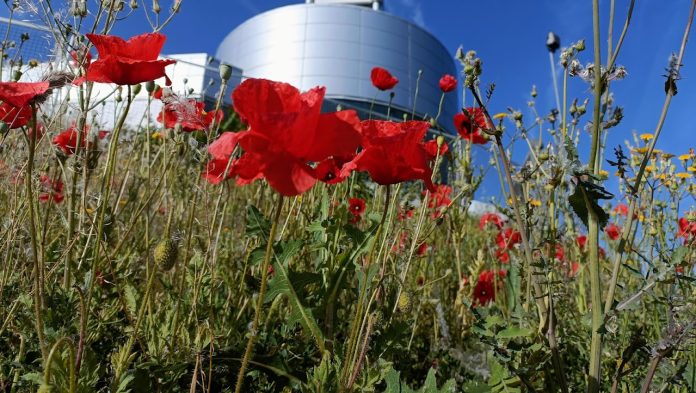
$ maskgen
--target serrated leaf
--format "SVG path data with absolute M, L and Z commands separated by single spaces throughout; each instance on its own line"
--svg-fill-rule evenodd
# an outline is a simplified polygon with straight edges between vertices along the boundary
M 315 320 L 310 310 L 305 307 L 299 297 L 298 292 L 293 285 L 292 278 L 288 268 L 288 261 L 302 249 L 303 242 L 299 241 L 290 241 L 281 245 L 281 253 L 277 255 L 273 264 L 275 274 L 273 279 L 269 284 L 269 291 L 264 301 L 271 301 L 277 296 L 281 294 L 287 297 L 290 304 L 291 313 L 290 319 L 297 322 L 303 327 L 304 331 L 316 341 L 319 348 L 323 353 L 324 347 L 324 337 Z
M 270 231 L 271 224 L 269 220 L 262 214 L 256 206 L 252 205 L 248 205 L 246 209 L 246 236 L 251 237 L 258 236 L 265 240 L 267 238 Z
M 588 227 L 589 215 L 588 205 L 585 200 L 586 195 L 592 210 L 597 217 L 598 223 L 600 228 L 604 228 L 608 222 L 609 216 L 601 207 L 597 202 L 598 199 L 606 199 L 604 198 L 598 198 L 601 194 L 597 192 L 588 192 L 582 182 L 575 187 L 574 193 L 568 198 L 568 200 L 575 214 L 579 217 L 583 224 Z

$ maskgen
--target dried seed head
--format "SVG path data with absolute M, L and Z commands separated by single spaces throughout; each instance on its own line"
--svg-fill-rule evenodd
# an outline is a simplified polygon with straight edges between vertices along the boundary
M 411 296 L 406 292 L 402 292 L 399 297 L 397 306 L 400 312 L 404 313 L 408 313 L 411 311 L 412 305 Z

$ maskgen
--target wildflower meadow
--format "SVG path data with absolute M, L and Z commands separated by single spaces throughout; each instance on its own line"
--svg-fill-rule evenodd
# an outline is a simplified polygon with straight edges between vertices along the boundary
M 303 90 L 284 82 L 249 76 L 228 90 L 232 67 L 222 63 L 217 71 L 223 83 L 211 104 L 171 87 L 170 70 L 177 61 L 160 55 L 167 38 L 162 29 L 195 1 L 54 0 L 5 0 L 10 17 L 29 13 L 49 22 L 59 53 L 45 62 L 22 57 L 21 42 L 2 41 L 0 103 L 0 392 L 502 392 L 696 392 L 696 184 L 696 136 L 680 142 L 680 151 L 661 151 L 655 146 L 672 132 L 662 125 L 692 64 L 683 64 L 696 5 L 675 12 L 675 23 L 684 34 L 664 68 L 664 90 L 644 92 L 665 98 L 660 115 L 643 134 L 622 128 L 623 104 L 613 98 L 632 64 L 620 65 L 623 40 L 629 40 L 635 0 L 610 2 L 613 36 L 600 27 L 600 0 L 582 0 L 593 4 L 593 37 L 576 37 L 563 47 L 551 33 L 547 46 L 559 71 L 560 106 L 547 112 L 537 104 L 537 88 L 522 102 L 500 102 L 475 47 L 452 53 L 462 73 L 441 75 L 438 86 L 440 96 L 461 95 L 467 103 L 450 119 L 441 115 L 365 116 L 348 107 L 325 108 L 330 85 Z M 389 97 L 400 82 L 391 70 L 375 63 L 369 75 L 375 97 Z M 135 13 L 147 14 L 139 36 L 119 37 L 111 31 Z M 489 177 L 501 183 L 499 201 L 481 210 L 481 183 Z M 146 97 L 148 111 L 136 114 L 131 107 L 136 97 Z M 622 132 L 624 144 L 606 144 L 607 132 Z M 526 160 L 513 163 L 510 148 L 525 149 Z M 584 86 L 580 96 L 570 96 L 568 82 Z M 114 121 L 103 123 L 108 103 Z M 599 49 L 609 39 L 608 52 Z

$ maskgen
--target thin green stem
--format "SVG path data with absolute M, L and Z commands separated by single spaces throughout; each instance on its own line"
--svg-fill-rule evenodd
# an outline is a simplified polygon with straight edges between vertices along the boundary
M 283 196 L 279 194 L 272 224 L 267 242 L 264 259 L 261 269 L 261 280 L 257 303 L 251 329 L 240 367 L 236 383 L 235 393 L 240 393 L 242 388 L 246 369 L 251 359 L 255 342 L 258 336 L 258 328 L 260 324 L 261 316 L 261 312 L 263 307 L 267 284 L 268 273 L 268 269 L 273 251 L 273 245 L 280 218 L 284 200 Z

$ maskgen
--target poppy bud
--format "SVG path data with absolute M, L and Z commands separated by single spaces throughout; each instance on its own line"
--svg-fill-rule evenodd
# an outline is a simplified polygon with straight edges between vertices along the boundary
M 399 310 L 403 313 L 407 313 L 411 311 L 411 308 L 412 304 L 410 295 L 406 292 L 402 292 L 399 297 L 397 306 Z
M 161 10 L 161 8 L 159 4 L 159 0 L 153 0 L 152 9 L 152 10 L 155 14 L 159 14 Z
M 132 9 L 137 9 L 138 7 L 137 0 L 130 0 L 129 7 Z
M 20 39 L 22 42 L 27 41 L 30 39 L 29 33 L 22 33 L 20 37 Z
M 560 39 L 555 33 L 551 32 L 549 32 L 547 36 L 546 44 L 547 48 L 551 53 L 555 53 L 555 52 L 560 46 Z
M 431 127 L 435 127 L 436 126 L 436 122 L 434 118 L 430 118 L 429 121 Z
M 465 57 L 464 51 L 462 46 L 459 46 L 457 50 L 455 56 L 455 58 L 461 62 L 464 61 Z
M 178 13 L 179 10 L 181 5 L 182 0 L 175 0 L 172 6 L 172 10 L 174 13 Z
M 537 86 L 533 85 L 531 93 L 531 97 L 534 98 L 536 98 L 538 94 L 537 91 L 536 87 Z
M 150 94 L 152 94 L 155 89 L 155 82 L 153 81 L 147 81 L 145 85 L 146 91 Z
M 117 90 L 116 88 L 115 98 L 116 102 L 121 102 L 122 100 L 122 90 L 121 86 L 118 86 Z
M 9 128 L 8 124 L 2 121 L 0 121 L 0 134 L 2 135 L 6 134 L 9 130 Z
M 33 59 L 29 60 L 28 64 L 30 68 L 34 68 L 38 66 L 38 61 L 36 59 Z
M 12 76 L 12 80 L 15 81 L 19 81 L 23 74 L 22 72 L 18 70 L 14 70 Z
M 580 52 L 585 50 L 585 43 L 584 39 L 579 41 L 575 44 L 575 49 L 579 52 Z
M 132 86 L 132 93 L 133 97 L 134 97 L 139 94 L 142 88 L 142 86 L 141 84 L 137 84 Z
M 230 79 L 232 72 L 232 68 L 230 65 L 226 64 L 222 63 L 224 64 L 220 64 L 219 69 L 219 74 L 221 79 L 226 82 Z
M 540 154 L 539 152 L 538 158 L 540 162 L 544 162 L 548 160 L 550 157 L 548 153 L 549 152 L 541 152 Z
M 438 135 L 436 138 L 436 142 L 439 149 L 445 142 L 445 139 L 442 135 Z
M 164 271 L 172 269 L 176 262 L 178 254 L 178 246 L 176 241 L 172 238 L 168 238 L 163 240 L 158 243 L 153 252 L 154 260 L 158 267 Z

